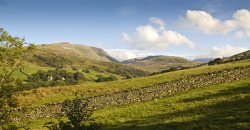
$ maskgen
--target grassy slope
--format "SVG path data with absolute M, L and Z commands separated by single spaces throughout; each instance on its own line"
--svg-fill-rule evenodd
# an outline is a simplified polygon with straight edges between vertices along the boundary
M 27 74 L 31 74 L 35 73 L 39 70 L 47 71 L 50 70 L 55 69 L 52 67 L 46 67 L 38 66 L 34 64 L 29 63 L 25 63 L 25 66 L 29 66 L 27 67 L 26 67 L 22 70 Z M 15 71 L 13 74 L 14 77 L 18 79 L 25 80 L 23 79 L 27 79 L 27 76 L 22 73 L 18 71 Z
M 26 74 L 31 74 L 35 73 L 39 70 L 45 71 L 57 69 L 55 67 L 51 67 L 47 66 L 48 67 L 42 66 L 40 66 L 35 64 L 29 63 L 25 63 L 25 67 L 26 66 L 23 70 Z M 119 75 L 110 73 L 105 71 L 101 73 L 102 72 L 98 72 L 94 70 L 89 69 L 90 72 L 88 73 L 82 72 L 87 79 L 92 81 L 97 79 L 97 75 L 102 75 L 106 77 L 109 77 L 107 76 L 113 75 L 117 77 L 118 79 L 122 79 L 123 77 Z M 23 80 L 27 79 L 27 76 L 22 73 L 18 71 L 15 71 L 13 74 L 14 77 L 19 79 Z M 106 68 L 98 64 L 94 63 L 93 63 L 89 61 L 91 63 L 86 63 L 86 65 L 82 67 L 82 69 L 89 68 L 89 65 L 94 65 L 99 67 L 104 70 L 106 70 Z M 73 70 L 72 69 L 72 68 L 68 66 L 68 67 L 63 68 L 68 72 L 75 72 L 73 73 L 78 72 Z
M 73 62 L 73 63 L 77 62 L 81 62 L 86 60 L 86 59 L 98 61 L 105 61 L 109 62 L 112 61 L 116 61 L 116 60 L 109 56 L 106 52 L 101 49 L 84 45 L 78 44 L 71 44 L 66 42 L 64 43 L 57 43 L 49 44 L 37 45 L 34 53 L 36 57 L 42 57 L 46 58 L 46 59 L 55 57 L 59 58 L 63 58 L 65 63 L 69 62 Z M 39 60 L 40 59 L 35 59 L 34 63 L 35 62 L 39 63 Z M 44 61 L 40 61 L 40 62 L 44 63 Z
M 186 59 L 180 57 L 170 56 L 152 56 L 141 59 L 137 59 L 125 61 L 124 62 L 131 66 L 142 69 L 143 70 L 151 72 L 158 72 L 164 70 L 166 70 L 172 67 L 182 66 L 184 67 L 188 67 L 195 66 L 199 64 L 198 62 L 190 61 Z
M 250 79 L 245 80 L 237 81 L 228 84 L 224 84 L 196 89 L 184 92 L 181 92 L 175 95 L 169 97 L 154 101 L 138 103 L 127 105 L 109 108 L 98 110 L 94 112 L 94 116 L 97 120 L 103 124 L 105 129 L 126 129 L 145 130 L 158 129 L 156 130 L 165 129 L 250 129 Z
M 229 57 L 225 57 L 223 58 L 219 61 L 217 63 L 219 62 L 220 64 L 223 63 L 227 63 L 231 62 L 240 61 L 248 59 L 250 59 L 250 50 L 243 52 Z M 217 59 L 213 60 L 210 62 L 215 62 L 216 60 Z
M 81 70 L 87 70 L 90 72 L 88 73 L 83 72 L 86 78 L 92 81 L 96 80 L 98 78 L 97 75 L 102 75 L 106 77 L 113 75 L 117 77 L 119 79 L 125 78 L 127 75 L 119 73 L 112 72 L 107 72 L 107 70 L 110 66 L 114 65 L 118 66 L 119 69 L 124 71 L 129 70 L 131 71 L 126 74 L 130 74 L 132 78 L 140 75 L 133 74 L 132 71 L 140 71 L 140 72 L 145 74 L 146 75 L 147 73 L 135 68 L 127 66 L 122 64 L 116 63 L 117 61 L 111 57 L 104 51 L 101 49 L 93 47 L 82 45 L 66 43 L 53 43 L 55 44 L 37 45 L 33 55 L 26 63 L 27 68 L 23 70 L 27 74 L 31 74 L 36 72 L 39 70 L 43 70 L 45 71 L 55 69 L 56 67 L 55 68 L 56 63 L 60 64 L 62 63 L 65 69 L 70 72 L 77 72 L 72 70 L 72 66 Z M 26 79 L 27 77 L 23 74 L 19 72 L 15 72 L 14 77 L 21 79 Z M 94 66 L 98 68 L 98 70 L 94 70 L 90 68 Z
M 151 76 L 140 78 L 136 78 L 128 80 L 122 80 L 110 82 L 96 83 L 87 83 L 79 85 L 72 86 L 56 87 L 40 88 L 28 91 L 23 92 L 17 95 L 16 96 L 21 106 L 36 106 L 41 105 L 47 103 L 57 102 L 61 102 L 66 99 L 72 98 L 73 97 L 75 92 L 79 92 L 83 94 L 85 96 L 91 96 L 106 93 L 110 93 L 116 91 L 118 91 L 130 88 L 135 88 L 142 87 L 159 83 L 173 80 L 177 79 L 181 77 L 188 76 L 196 74 L 211 72 L 221 70 L 238 66 L 241 66 L 250 65 L 250 60 L 246 60 L 248 61 L 243 61 L 235 63 L 224 64 L 213 66 L 204 66 L 196 68 L 178 71 Z
M 111 129 L 118 130 L 122 129 L 127 130 L 150 130 L 155 129 L 159 130 L 172 129 L 242 129 L 250 129 L 250 79 L 245 80 L 235 81 L 231 83 L 205 87 L 203 88 L 199 88 L 183 92 L 180 92 L 174 95 L 153 101 L 137 103 L 126 105 L 96 110 L 93 115 L 97 122 L 102 123 L 104 129 Z M 53 119 L 46 118 L 33 121 L 34 120 L 22 122 L 21 124 L 27 124 L 33 129 L 43 129 L 43 124 Z

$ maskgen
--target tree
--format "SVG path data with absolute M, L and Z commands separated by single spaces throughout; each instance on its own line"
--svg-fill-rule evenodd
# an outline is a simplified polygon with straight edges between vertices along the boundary
M 72 100 L 65 100 L 62 105 L 62 113 L 64 113 L 58 118 L 56 122 L 50 121 L 52 122 L 48 122 L 43 126 L 48 128 L 51 130 L 98 130 L 100 129 L 100 125 L 98 125 L 95 121 L 93 117 L 92 119 L 92 113 L 93 115 L 92 109 L 88 108 L 89 102 L 80 98 L 79 96 L 76 96 L 76 98 Z
M 13 96 L 14 93 L 20 85 L 20 81 L 16 79 L 14 79 L 12 75 L 14 71 L 18 71 L 22 72 L 23 67 L 24 67 L 22 62 L 25 56 L 27 58 L 27 54 L 31 52 L 34 47 L 32 44 L 29 44 L 25 42 L 25 40 L 18 37 L 13 37 L 4 30 L 4 29 L 0 28 L 0 129 L 2 129 L 1 127 L 5 124 L 9 123 L 10 112 L 12 108 L 17 106 L 17 104 Z
M 219 64 L 223 63 L 223 59 L 219 58 L 217 58 L 213 60 L 208 63 L 208 65 L 212 65 Z

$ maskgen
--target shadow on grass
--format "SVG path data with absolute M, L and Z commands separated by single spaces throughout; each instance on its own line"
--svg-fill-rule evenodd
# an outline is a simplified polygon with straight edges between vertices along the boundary
M 224 96 L 231 96 L 241 94 L 246 94 L 250 93 L 250 85 L 245 85 L 247 86 L 237 87 L 239 88 L 234 88 L 227 90 L 222 90 L 218 92 L 220 93 L 212 94 L 208 95 L 199 97 L 189 98 L 187 98 L 180 101 L 182 102 L 186 102 L 201 101 L 211 99 L 213 99 Z
M 238 129 L 242 130 L 246 129 L 250 129 L 250 85 L 246 85 L 241 87 L 240 87 L 222 91 L 216 94 L 207 95 L 204 97 L 199 97 L 182 100 L 184 102 L 200 101 L 208 99 L 225 98 L 225 100 L 216 103 L 211 105 L 204 104 L 194 108 L 175 112 L 157 115 L 152 116 L 138 120 L 129 121 L 124 123 L 119 126 L 106 126 L 107 129 L 120 130 L 128 130 L 126 129 L 133 130 L 168 130 L 179 129 L 183 130 L 190 129 L 198 130 L 205 129 L 222 129 L 229 130 L 234 129 L 232 130 Z M 200 115 L 198 119 L 195 119 L 190 121 L 170 122 L 171 119 L 178 118 L 195 117 L 193 116 Z M 249 94 L 243 96 L 240 94 Z M 226 98 L 230 95 L 230 99 Z M 161 122 L 167 122 L 165 123 L 160 123 Z

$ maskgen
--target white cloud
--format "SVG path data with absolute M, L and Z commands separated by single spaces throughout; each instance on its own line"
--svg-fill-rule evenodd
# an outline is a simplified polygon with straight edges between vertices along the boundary
M 225 34 L 233 30 L 237 27 L 237 25 L 236 21 L 232 20 L 220 21 L 219 19 L 215 18 L 211 15 L 208 13 L 204 11 L 194 11 L 188 10 L 185 17 L 186 24 L 190 24 L 189 25 L 198 29 L 204 32 L 204 33 L 211 34 Z
M 160 19 L 156 17 L 151 17 L 150 19 L 151 23 L 158 25 L 162 27 L 166 26 L 165 25 L 165 23 Z
M 226 45 L 224 45 L 219 47 L 215 47 L 211 48 L 208 52 L 208 54 L 206 54 L 206 57 L 215 58 L 219 57 L 217 58 L 227 57 L 243 52 L 248 50 L 248 48 L 241 47 L 237 46 L 233 46 L 228 44 Z
M 236 21 L 237 21 L 239 26 L 242 30 L 238 31 L 235 33 L 236 37 L 240 38 L 248 36 L 250 36 L 250 11 L 243 9 L 236 11 L 233 16 Z
M 240 9 L 242 10 L 235 11 L 237 12 L 233 14 L 234 19 L 237 20 L 237 21 L 242 28 L 246 30 L 250 31 L 250 21 L 249 23 L 250 19 L 250 12 L 249 11 L 245 9 Z
M 208 51 L 204 51 L 204 53 L 191 56 L 167 53 L 164 50 L 163 52 L 154 50 L 139 50 L 121 49 L 105 49 L 105 51 L 113 57 L 120 61 L 122 61 L 135 58 L 143 58 L 143 57 L 159 55 L 178 56 L 186 58 L 191 60 L 199 58 L 220 58 L 227 57 L 249 50 L 249 48 L 246 48 L 238 46 L 234 46 L 229 44 L 224 44 L 226 45 L 219 46 L 215 46 L 209 49 L 206 50 Z
M 170 45 L 180 45 L 185 44 L 189 46 L 190 47 L 194 47 L 194 43 L 186 37 L 182 35 L 177 32 L 170 30 L 165 29 L 165 23 L 160 19 L 155 17 L 151 17 L 153 18 L 150 18 L 151 23 L 155 24 L 153 26 L 152 24 L 145 25 L 137 27 L 136 30 L 136 34 L 131 36 L 129 34 L 125 33 L 122 34 L 124 41 L 131 44 L 132 47 L 139 49 L 152 49 L 156 48 L 159 49 L 163 49 Z M 155 25 L 159 25 L 159 27 L 158 28 L 154 26 Z
M 157 53 L 146 51 L 141 50 L 137 50 L 121 49 L 105 49 L 106 52 L 116 59 L 120 61 L 122 61 L 130 59 L 144 57 L 153 55 L 157 55 Z
M 238 38 L 247 37 L 245 36 L 250 36 L 250 11 L 249 11 L 245 9 L 240 9 L 242 10 L 237 10 L 232 16 L 232 18 L 224 21 L 220 20 L 219 19 L 214 17 L 208 13 L 204 11 L 196 11 L 188 10 L 185 16 L 183 21 L 184 21 L 183 25 L 187 25 L 191 27 L 193 27 L 207 34 L 226 34 L 230 32 L 234 32 L 235 36 Z

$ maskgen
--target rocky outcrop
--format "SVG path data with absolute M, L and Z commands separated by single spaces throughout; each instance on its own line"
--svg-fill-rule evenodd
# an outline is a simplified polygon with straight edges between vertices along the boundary
M 231 69 L 226 69 L 222 71 L 212 72 L 214 73 L 206 73 L 195 75 L 189 77 L 181 78 L 177 80 L 166 82 L 140 88 L 123 90 L 124 91 L 115 92 L 110 94 L 106 94 L 89 97 L 87 100 L 89 101 L 89 109 L 96 109 L 113 106 L 118 105 L 126 104 L 135 102 L 146 101 L 164 97 L 175 93 L 180 91 L 184 91 L 190 89 L 201 87 L 213 85 L 229 82 L 236 80 L 245 79 L 250 77 L 250 66 L 246 66 L 244 67 L 238 67 Z M 37 108 L 22 115 L 22 117 L 16 117 L 15 120 L 26 119 L 32 119 L 44 117 L 51 117 L 57 115 L 61 112 L 61 104 L 51 104 L 47 105 L 44 105 Z

